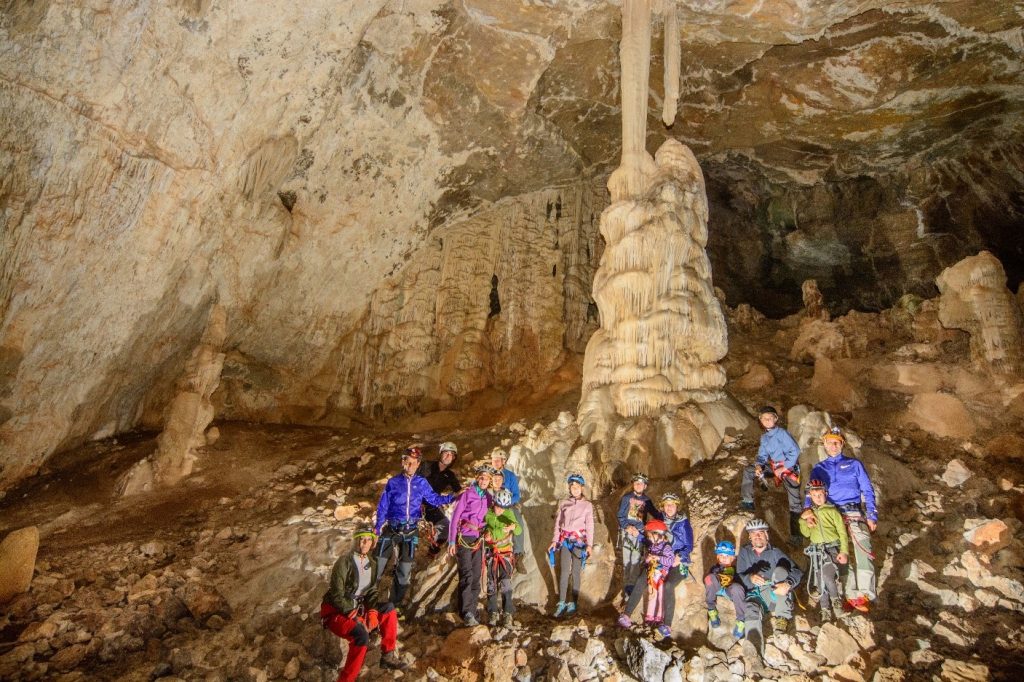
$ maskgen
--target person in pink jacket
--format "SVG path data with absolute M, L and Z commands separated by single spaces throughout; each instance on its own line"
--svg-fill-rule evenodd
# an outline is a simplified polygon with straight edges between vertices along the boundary
M 583 497 L 585 481 L 581 474 L 571 474 L 568 478 L 569 498 L 560 503 L 556 514 L 552 544 L 548 548 L 549 560 L 553 566 L 556 552 L 559 558 L 559 600 L 553 615 L 557 618 L 575 613 L 581 582 L 581 572 L 587 557 L 591 553 L 594 534 L 594 516 L 592 503 Z M 572 580 L 572 589 L 571 600 L 568 593 L 570 576 Z

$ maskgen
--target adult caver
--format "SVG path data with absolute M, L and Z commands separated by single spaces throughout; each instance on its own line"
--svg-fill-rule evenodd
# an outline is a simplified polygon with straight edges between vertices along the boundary
M 350 643 L 345 662 L 339 673 L 338 682 L 354 682 L 361 670 L 368 646 L 370 632 L 379 629 L 381 636 L 381 666 L 396 669 L 408 667 L 396 654 L 398 625 L 396 614 L 391 603 L 378 603 L 376 590 L 378 561 L 371 553 L 377 537 L 371 527 L 358 529 L 354 536 L 355 546 L 351 552 L 340 557 L 335 564 L 331 574 L 329 591 L 323 597 L 320 614 L 323 627 Z
M 394 580 L 390 600 L 397 606 L 401 604 L 410 584 L 416 546 L 418 542 L 418 526 L 424 501 L 437 507 L 452 503 L 452 496 L 440 495 L 435 492 L 425 478 L 416 474 L 422 455 L 419 447 L 409 447 L 402 456 L 401 463 L 403 471 L 387 481 L 378 505 L 375 532 L 379 535 L 378 560 L 386 563 L 394 549 L 398 548 L 398 557 L 394 571 Z
M 802 571 L 785 553 L 769 544 L 767 523 L 759 519 L 753 519 L 746 524 L 749 541 L 740 551 L 737 557 L 737 577 L 743 584 L 746 592 L 745 603 L 745 613 L 747 637 L 759 652 L 763 653 L 764 638 L 762 621 L 766 611 L 772 616 L 773 631 L 781 633 L 785 631 L 793 616 L 794 602 L 793 590 L 800 582 Z
M 846 595 L 848 604 L 851 608 L 866 612 L 876 596 L 876 592 L 871 535 L 877 528 L 878 514 L 873 486 L 863 463 L 856 459 L 842 454 L 845 438 L 839 428 L 834 428 L 823 435 L 822 439 L 827 458 L 812 469 L 811 478 L 820 480 L 827 486 L 827 499 L 838 508 L 844 519 L 853 549 L 854 567 L 848 573 L 846 583 Z M 806 506 L 811 504 L 809 499 Z
M 436 462 L 431 461 L 423 462 L 417 473 L 425 478 L 437 494 L 457 494 L 461 489 L 461 485 L 452 468 L 458 453 L 457 446 L 451 442 L 444 442 L 439 447 L 439 456 Z M 435 506 L 424 502 L 424 518 L 432 525 L 431 544 L 429 550 L 432 555 L 437 554 L 446 544 L 448 534 L 449 520 L 443 510 Z

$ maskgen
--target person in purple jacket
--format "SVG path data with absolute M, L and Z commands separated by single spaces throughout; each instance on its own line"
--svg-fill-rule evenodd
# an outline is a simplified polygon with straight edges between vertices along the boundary
M 452 503 L 452 496 L 437 494 L 426 479 L 416 473 L 422 457 L 420 447 L 410 447 L 403 453 L 401 461 L 403 471 L 387 481 L 378 504 L 375 531 L 380 538 L 377 554 L 382 573 L 394 550 L 398 548 L 398 559 L 396 563 L 390 601 L 398 608 L 404 597 L 410 584 L 416 546 L 418 542 L 418 524 L 421 517 L 423 501 L 437 507 Z
M 874 556 L 871 543 L 871 533 L 877 529 L 878 513 L 873 485 L 863 464 L 860 460 L 842 454 L 845 439 L 839 427 L 833 427 L 821 437 L 827 458 L 812 469 L 811 478 L 821 480 L 827 486 L 827 500 L 838 508 L 844 519 L 853 549 L 854 566 L 848 571 L 845 588 L 848 607 L 867 613 L 871 601 L 876 598 L 876 581 L 873 563 Z M 805 508 L 809 508 L 811 504 L 809 497 L 804 503 Z
M 457 558 L 458 570 L 457 607 L 466 625 L 470 627 L 479 625 L 477 614 L 483 563 L 483 534 L 486 514 L 492 503 L 489 489 L 491 476 L 496 470 L 487 464 L 475 468 L 476 482 L 458 495 L 449 528 L 448 554 Z

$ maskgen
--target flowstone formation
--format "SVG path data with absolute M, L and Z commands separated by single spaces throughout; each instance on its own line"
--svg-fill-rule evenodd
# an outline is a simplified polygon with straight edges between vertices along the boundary
M 965 330 L 970 334 L 972 360 L 990 373 L 1009 375 L 1018 374 L 1024 366 L 1024 327 L 1021 310 L 1014 296 L 1006 287 L 1006 275 L 1001 263 L 990 253 L 985 251 L 975 256 L 967 258 L 943 271 L 936 280 L 942 295 L 939 302 L 939 319 L 945 327 Z
M 727 427 L 742 428 L 750 421 L 744 410 L 724 393 L 726 374 L 718 363 L 728 350 L 726 323 L 711 281 L 711 268 L 706 254 L 708 207 L 703 174 L 691 150 L 676 140 L 666 140 L 653 160 L 645 149 L 647 89 L 649 72 L 651 0 L 634 0 L 623 3 L 623 36 L 621 41 L 623 146 L 620 166 L 608 180 L 613 203 L 602 213 L 600 229 L 607 246 L 594 280 L 594 297 L 601 315 L 600 328 L 591 338 L 586 350 L 579 418 L 582 439 L 600 444 L 600 459 L 606 466 L 596 468 L 598 486 L 621 481 L 616 462 L 660 476 L 681 473 L 689 462 L 700 461 L 716 450 Z

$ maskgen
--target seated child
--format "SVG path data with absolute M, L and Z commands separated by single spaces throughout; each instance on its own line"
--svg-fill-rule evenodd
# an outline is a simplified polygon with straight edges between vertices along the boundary
M 716 628 L 720 626 L 721 622 L 717 608 L 717 596 L 728 596 L 734 605 L 736 613 L 736 621 L 733 631 L 733 635 L 738 638 L 742 638 L 744 634 L 745 622 L 745 590 L 741 583 L 736 580 L 735 558 L 736 552 L 734 544 L 728 541 L 720 541 L 715 548 L 717 562 L 711 569 L 704 579 L 706 603 L 710 628 Z

